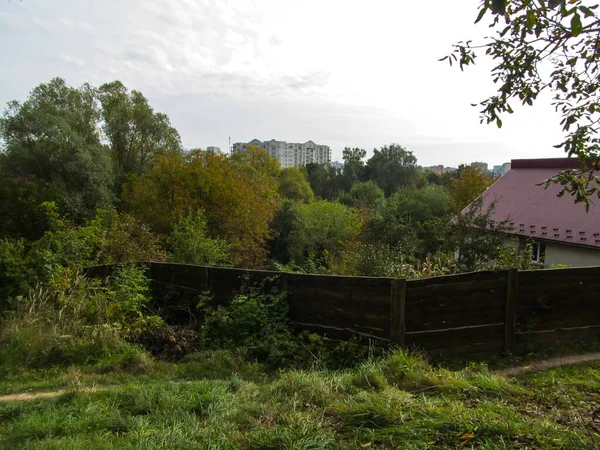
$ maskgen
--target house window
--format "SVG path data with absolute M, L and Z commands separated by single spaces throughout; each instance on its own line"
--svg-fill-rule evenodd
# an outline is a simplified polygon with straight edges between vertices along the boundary
M 534 242 L 532 245 L 532 261 L 535 262 L 542 263 L 544 262 L 545 252 L 545 245 L 544 243 Z

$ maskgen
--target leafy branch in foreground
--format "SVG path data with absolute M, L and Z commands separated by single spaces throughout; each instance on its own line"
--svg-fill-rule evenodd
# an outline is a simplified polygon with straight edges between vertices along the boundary
M 562 172 L 544 182 L 546 187 L 555 182 L 562 186 L 561 195 L 568 193 L 574 197 L 576 203 L 583 202 L 589 209 L 590 197 L 597 195 L 600 199 L 600 185 L 596 174 L 600 169 L 600 139 L 598 135 L 600 119 L 600 107 L 598 62 L 600 58 L 600 19 L 597 12 L 598 5 L 586 5 L 584 0 L 482 0 L 476 23 L 482 20 L 489 11 L 494 15 L 490 27 L 495 29 L 495 34 L 477 45 L 470 41 L 457 43 L 452 53 L 440 60 L 447 60 L 450 64 L 457 63 L 462 71 L 464 66 L 473 65 L 478 55 L 484 53 L 497 63 L 491 73 L 494 82 L 498 87 L 496 94 L 480 102 L 482 122 L 496 123 L 498 127 L 502 126 L 501 116 L 505 113 L 512 113 L 511 101 L 518 100 L 524 105 L 532 105 L 543 91 L 550 91 L 553 95 L 553 104 L 562 117 L 561 124 L 565 139 L 555 147 L 564 149 L 568 156 L 577 158 L 580 163 L 579 169 Z

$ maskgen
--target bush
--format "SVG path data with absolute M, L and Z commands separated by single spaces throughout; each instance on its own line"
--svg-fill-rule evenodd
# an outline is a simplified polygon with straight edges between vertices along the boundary
M 288 305 L 285 293 L 279 291 L 276 285 L 276 279 L 267 279 L 256 286 L 244 286 L 227 307 L 222 306 L 212 307 L 210 303 L 210 298 L 204 298 L 198 306 L 205 312 L 205 317 L 201 332 L 202 345 L 208 349 L 246 349 L 251 357 L 270 364 L 280 365 L 292 362 L 299 349 L 299 344 L 293 333 L 288 314 Z
M 140 268 L 126 266 L 119 269 L 107 286 L 102 286 L 99 280 L 88 280 L 81 275 L 65 269 L 61 272 L 56 271 L 48 283 L 37 285 L 27 297 L 16 298 L 15 310 L 2 321 L 0 335 L 0 359 L 3 363 L 1 370 L 6 371 L 33 368 L 42 368 L 57 365 L 92 364 L 121 355 L 129 359 L 142 350 L 126 341 L 130 336 L 142 334 L 163 323 L 159 317 L 145 315 L 144 306 L 148 300 L 149 284 Z
M 217 238 L 210 238 L 207 234 L 207 224 L 202 209 L 181 220 L 174 228 L 169 238 L 169 243 L 171 251 L 169 258 L 172 262 L 214 266 L 231 266 L 232 264 L 230 253 L 231 249 L 225 240 Z

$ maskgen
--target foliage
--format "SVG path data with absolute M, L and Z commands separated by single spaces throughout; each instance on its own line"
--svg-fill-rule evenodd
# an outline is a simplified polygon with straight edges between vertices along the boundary
M 388 277 L 411 279 L 419 279 L 434 276 L 440 276 L 452 274 L 457 272 L 456 263 L 451 255 L 441 253 L 432 258 L 427 256 L 424 261 L 420 261 L 410 254 L 406 254 L 398 247 L 392 247 L 379 243 L 354 243 L 346 247 L 337 258 L 329 261 L 331 272 L 338 275 Z
M 198 307 L 204 312 L 204 321 L 202 325 L 201 336 L 203 345 L 207 348 L 246 349 L 254 357 L 269 364 L 277 363 L 279 365 L 292 362 L 298 350 L 298 343 L 295 341 L 288 313 L 287 293 L 279 291 L 276 279 L 266 279 L 259 286 L 246 284 L 239 294 L 235 296 L 229 305 L 213 308 L 210 304 L 210 299 L 204 299 Z
M 102 128 L 104 135 L 109 142 L 116 171 L 119 175 L 121 185 L 125 180 L 125 176 L 129 174 L 141 175 L 150 169 L 157 155 L 170 152 L 177 153 L 181 152 L 181 141 L 178 132 L 172 127 L 168 118 L 165 114 L 155 112 L 141 92 L 134 90 L 130 92 L 119 80 L 101 85 L 97 92 L 102 109 Z
M 489 176 L 478 169 L 470 167 L 464 167 L 460 172 L 459 177 L 453 180 L 450 184 L 449 192 L 453 210 L 458 213 L 465 208 L 491 185 L 494 181 Z
M 175 262 L 201 265 L 218 266 L 227 266 L 231 264 L 230 247 L 225 240 L 217 238 L 212 240 L 207 234 L 207 225 L 202 209 L 193 213 L 179 221 L 175 226 L 169 237 L 168 241 L 170 248 L 169 260 Z
M 148 174 L 133 181 L 125 190 L 125 199 L 133 214 L 156 231 L 166 233 L 170 232 L 178 221 L 193 211 L 200 209 L 204 211 L 210 237 L 219 236 L 231 245 L 231 254 L 234 264 L 249 267 L 258 267 L 263 264 L 266 254 L 265 247 L 266 241 L 272 234 L 269 225 L 277 210 L 279 203 L 276 180 L 271 177 L 250 173 L 237 167 L 225 156 L 207 152 L 193 151 L 183 159 L 175 155 L 159 155 L 153 168 Z
M 338 197 L 339 194 L 342 189 L 341 187 L 340 174 L 336 168 L 328 164 L 308 163 L 304 168 L 311 188 L 317 198 L 328 200 L 333 200 Z
M 374 181 L 370 180 L 365 182 L 355 182 L 352 186 L 347 195 L 340 196 L 340 201 L 348 205 L 364 210 L 368 210 L 374 207 L 376 203 L 384 199 L 384 193 L 382 189 L 378 187 Z
M 0 335 L 0 358 L 3 362 L 0 370 L 16 370 L 73 364 L 94 364 L 114 352 L 126 355 L 140 353 L 123 339 L 163 323 L 159 317 L 146 315 L 144 308 L 149 299 L 149 281 L 140 269 L 134 266 L 125 266 L 117 270 L 107 286 L 102 286 L 99 280 L 89 281 L 76 272 L 67 271 L 57 272 L 46 284 L 40 284 L 25 297 L 18 297 L 14 311 L 3 320 Z
M 151 261 L 157 262 L 166 260 L 166 252 L 162 249 L 162 238 L 150 231 L 148 225 L 144 224 L 126 212 L 117 213 L 114 209 L 98 210 L 96 217 L 88 226 L 97 230 L 99 234 L 99 240 L 96 251 L 95 262 L 102 264 L 119 264 L 132 262 Z
M 278 159 L 270 156 L 266 150 L 262 147 L 250 145 L 244 152 L 234 153 L 231 157 L 231 159 L 236 166 L 249 171 L 254 174 L 271 177 L 277 177 L 280 173 L 280 163 Z
M 358 235 L 362 226 L 360 217 L 356 210 L 336 202 L 328 202 L 324 200 L 318 200 L 309 204 L 295 204 L 294 218 L 288 238 L 288 247 L 291 258 L 300 264 L 308 259 L 321 259 L 327 254 L 335 254 L 341 250 L 343 243 L 353 241 Z
M 448 207 L 448 194 L 442 186 L 430 185 L 419 191 L 413 189 L 405 188 L 399 190 L 384 202 L 378 203 L 369 216 L 369 225 L 366 234 L 369 242 L 378 242 L 394 248 L 399 247 L 406 255 L 415 255 L 423 258 L 429 253 L 435 252 L 444 246 L 444 242 L 447 237 Z
M 412 152 L 397 144 L 391 144 L 388 146 L 384 146 L 379 149 L 375 149 L 373 155 L 366 163 L 365 172 L 366 179 L 374 181 L 384 192 L 388 197 L 401 187 L 413 187 L 416 180 L 417 171 L 416 166 L 417 159 Z
M 308 203 L 314 200 L 314 195 L 308 182 L 305 175 L 297 167 L 291 167 L 289 168 L 282 169 L 279 175 L 279 192 L 283 198 L 289 199 L 306 203 Z
M 352 187 L 356 183 L 364 179 L 365 165 L 364 160 L 366 156 L 366 151 L 363 149 L 346 147 L 343 151 L 343 158 L 344 164 L 342 172 L 342 187 L 344 191 L 348 192 Z
M 600 82 L 598 37 L 600 32 L 600 22 L 597 11 L 598 5 L 589 5 L 583 0 L 555 0 L 543 1 L 521 0 L 483 0 L 481 4 L 477 21 L 481 21 L 488 11 L 495 13 L 489 27 L 495 29 L 495 35 L 482 43 L 462 42 L 457 44 L 453 53 L 445 58 L 451 63 L 458 62 L 461 69 L 474 63 L 479 53 L 483 52 L 496 63 L 491 73 L 494 83 L 499 85 L 496 94 L 481 102 L 481 120 L 502 126 L 501 115 L 514 112 L 510 102 L 518 101 L 525 105 L 532 105 L 542 92 L 548 91 L 553 94 L 553 104 L 561 116 L 561 125 L 565 136 L 563 142 L 558 145 L 571 157 L 578 157 L 582 169 L 567 171 L 549 179 L 546 185 L 552 182 L 561 183 L 562 189 L 561 194 L 566 192 L 574 196 L 575 202 L 584 202 L 589 208 L 589 198 L 595 194 L 600 195 L 600 190 L 596 178 L 600 156 L 599 140 L 597 136 L 600 117 L 600 101 L 598 86 Z
M 505 233 L 511 230 L 508 220 L 497 223 L 491 218 L 496 204 L 491 205 L 484 211 L 483 198 L 478 198 L 466 209 L 456 216 L 452 227 L 451 242 L 456 245 L 459 253 L 458 260 L 459 269 L 466 272 L 475 271 L 480 267 L 490 264 L 499 259 L 506 240 Z
M 113 175 L 109 149 L 102 144 L 99 129 L 100 113 L 93 88 L 86 84 L 79 88 L 71 88 L 63 79 L 55 78 L 51 82 L 37 86 L 23 104 L 12 100 L 0 121 L 0 136 L 4 144 L 3 172 L 17 185 L 29 182 L 39 184 L 53 193 L 53 198 L 49 198 L 40 191 L 36 204 L 45 200 L 56 200 L 62 211 L 79 223 L 93 216 L 96 208 L 112 201 Z M 19 188 L 1 200 L 18 204 Z

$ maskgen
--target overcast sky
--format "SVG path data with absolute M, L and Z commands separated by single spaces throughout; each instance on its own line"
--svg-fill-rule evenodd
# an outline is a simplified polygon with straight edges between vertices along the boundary
M 142 91 L 156 110 L 166 113 L 180 133 L 186 148 L 215 145 L 227 150 L 229 135 L 233 142 L 272 138 L 294 142 L 313 141 L 331 146 L 334 160 L 340 160 L 344 146 L 372 148 L 395 142 L 413 151 L 421 165 L 441 164 L 448 166 L 478 160 L 497 165 L 514 158 L 556 157 L 565 155 L 553 146 L 561 141 L 559 118 L 546 98 L 532 108 L 518 108 L 515 114 L 504 119 L 503 129 L 479 123 L 478 109 L 470 105 L 493 93 L 488 64 L 484 60 L 463 72 L 437 60 L 450 52 L 454 42 L 488 35 L 487 24 L 473 25 L 479 0 L 431 0 L 427 2 L 379 0 L 226 0 L 0 0 L 0 46 L 3 55 L 0 70 L 0 102 L 3 106 L 11 99 L 24 100 L 33 87 L 58 75 L 74 86 L 86 82 L 96 85 L 119 78 L 128 88 Z

